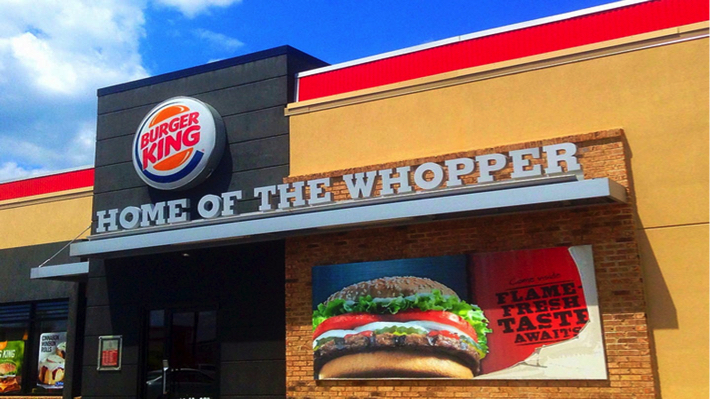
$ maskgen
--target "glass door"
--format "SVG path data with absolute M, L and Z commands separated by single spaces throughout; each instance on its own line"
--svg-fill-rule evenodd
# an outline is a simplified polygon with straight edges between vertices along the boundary
M 146 360 L 144 396 L 148 398 L 218 398 L 219 390 L 217 375 L 218 349 L 216 322 L 216 309 L 160 309 L 148 311 L 146 342 Z

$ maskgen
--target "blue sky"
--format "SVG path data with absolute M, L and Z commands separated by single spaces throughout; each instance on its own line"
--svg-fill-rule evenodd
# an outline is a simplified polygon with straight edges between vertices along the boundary
M 0 181 L 8 180 L 93 164 L 96 116 L 96 89 L 103 87 L 169 72 L 287 44 L 330 63 L 338 63 L 488 29 L 614 2 L 607 0 L 469 0 L 433 1 L 415 0 L 371 1 L 313 0 L 309 1 L 235 0 L 0 0 Z

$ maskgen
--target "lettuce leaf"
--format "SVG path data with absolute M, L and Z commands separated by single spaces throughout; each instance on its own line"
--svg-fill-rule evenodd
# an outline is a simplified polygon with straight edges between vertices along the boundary
M 325 304 L 319 304 L 317 308 L 313 313 L 313 330 L 328 318 L 352 312 L 362 312 L 374 314 L 394 314 L 398 312 L 407 310 L 436 311 L 448 311 L 461 317 L 473 327 L 477 334 L 482 359 L 488 351 L 486 334 L 492 332 L 488 327 L 488 321 L 485 317 L 482 310 L 476 305 L 471 305 L 454 296 L 443 296 L 438 289 L 431 292 L 412 296 L 381 299 L 375 299 L 371 296 L 360 296 L 357 301 L 349 301 L 341 299 L 336 299 Z

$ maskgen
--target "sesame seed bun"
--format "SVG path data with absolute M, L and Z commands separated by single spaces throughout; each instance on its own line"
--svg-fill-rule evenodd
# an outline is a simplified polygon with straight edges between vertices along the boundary
M 440 283 L 427 278 L 408 276 L 399 276 L 395 277 L 385 277 L 357 283 L 346 287 L 330 296 L 326 301 L 326 303 L 336 299 L 357 301 L 360 297 L 369 295 L 375 298 L 388 298 L 426 293 L 432 293 L 433 290 L 439 290 L 441 294 L 446 296 L 451 295 L 456 296 L 455 292 L 448 287 Z

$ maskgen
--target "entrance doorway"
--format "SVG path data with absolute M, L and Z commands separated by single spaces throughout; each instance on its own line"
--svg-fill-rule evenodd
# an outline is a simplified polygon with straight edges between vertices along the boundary
M 143 394 L 146 398 L 215 398 L 219 396 L 218 363 L 219 350 L 216 325 L 217 313 L 216 309 L 158 309 L 148 311 L 145 342 L 146 355 Z

